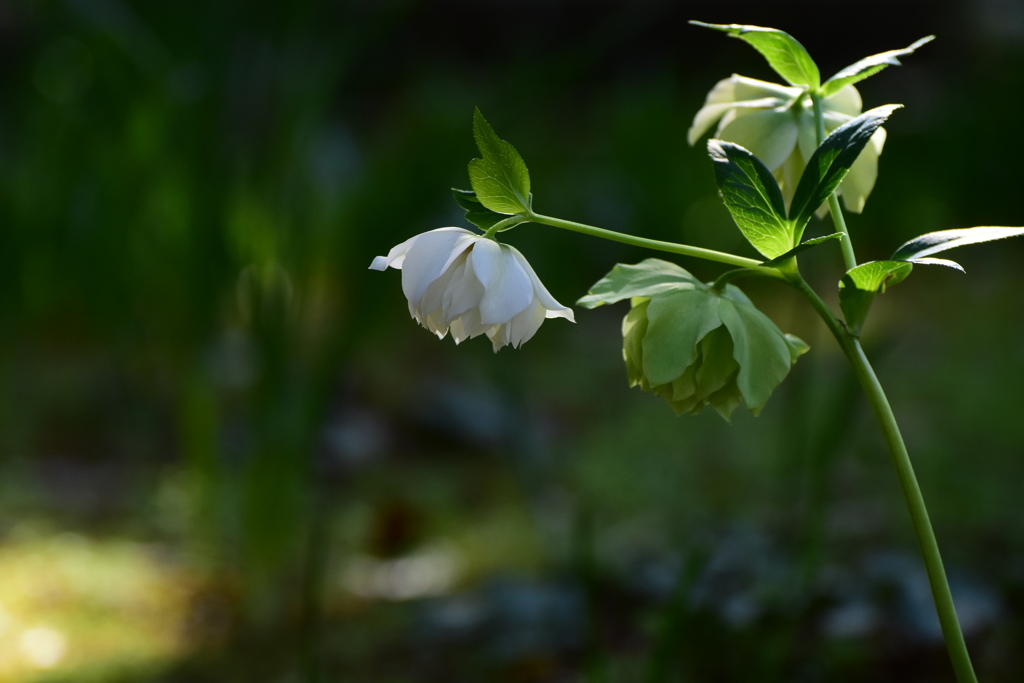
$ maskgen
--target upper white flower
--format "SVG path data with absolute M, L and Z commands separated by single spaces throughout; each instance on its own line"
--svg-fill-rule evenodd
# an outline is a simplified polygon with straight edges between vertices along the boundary
M 716 84 L 707 97 L 704 105 L 698 112 L 688 133 L 688 141 L 692 146 L 713 124 L 719 123 L 715 137 L 744 146 L 761 160 L 773 173 L 779 182 L 788 206 L 808 160 L 817 148 L 816 127 L 811 98 L 803 88 L 782 85 L 734 75 Z M 879 127 L 854 163 L 838 190 L 847 209 L 855 213 L 861 212 L 877 178 L 877 162 L 886 138 L 886 131 Z M 826 135 L 862 113 L 862 100 L 854 85 L 848 85 L 821 102 Z
M 558 303 L 546 289 L 523 255 L 514 248 L 461 228 L 445 227 L 419 234 L 391 249 L 387 257 L 377 256 L 369 268 L 382 271 L 389 267 L 401 269 L 403 291 L 408 300 L 410 313 L 419 323 L 442 338 L 450 331 L 456 343 L 485 333 L 491 340 L 495 351 L 508 344 L 517 347 L 531 338 L 546 318 L 563 317 L 575 323 L 572 310 Z

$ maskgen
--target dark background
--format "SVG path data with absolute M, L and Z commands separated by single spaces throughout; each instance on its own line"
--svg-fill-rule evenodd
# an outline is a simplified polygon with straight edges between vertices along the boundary
M 913 534 L 883 443 L 836 346 L 803 301 L 779 286 L 752 281 L 743 288 L 779 325 L 812 345 L 759 418 L 737 412 L 730 427 L 712 412 L 678 419 L 662 401 L 626 387 L 619 325 L 625 306 L 576 311 L 577 324 L 549 320 L 525 347 L 493 354 L 489 343 L 439 341 L 409 320 L 398 273 L 367 271 L 371 259 L 418 232 L 463 222 L 448 188 L 466 186 L 474 105 L 520 150 L 530 168 L 537 211 L 635 234 L 752 255 L 717 198 L 709 161 L 685 134 L 708 89 L 730 73 L 779 80 L 748 44 L 687 25 L 687 19 L 777 26 L 799 38 L 827 76 L 855 60 L 936 33 L 939 40 L 859 86 L 866 108 L 899 102 L 866 213 L 847 217 L 860 260 L 883 258 L 906 239 L 928 231 L 979 225 L 1022 225 L 1024 5 L 1013 0 L 860 3 L 435 1 L 141 3 L 114 0 L 0 2 L 0 680 L 64 681 L 952 681 Z M 1024 675 L 1024 517 L 1021 513 L 1024 243 L 1006 242 L 956 252 L 969 274 L 925 267 L 878 301 L 864 334 L 915 460 L 981 679 L 1014 682 Z M 528 224 L 505 236 L 526 255 L 555 298 L 570 305 L 616 262 L 636 262 L 652 253 Z M 805 275 L 833 302 L 841 264 L 837 248 L 824 246 L 802 258 Z M 722 269 L 682 258 L 680 264 L 708 280 Z M 816 220 L 809 235 L 832 232 Z

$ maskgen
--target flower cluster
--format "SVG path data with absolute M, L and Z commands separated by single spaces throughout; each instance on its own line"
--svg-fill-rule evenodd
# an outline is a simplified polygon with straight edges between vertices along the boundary
M 714 125 L 719 124 L 714 137 L 741 145 L 753 153 L 772 171 L 782 190 L 788 206 L 809 158 L 817 148 L 816 127 L 812 100 L 804 88 L 787 86 L 734 75 L 717 83 L 709 93 L 702 108 L 698 111 L 688 132 L 688 141 L 692 145 Z M 861 212 L 877 178 L 877 163 L 886 139 L 886 130 L 879 128 L 851 168 L 838 190 L 847 209 L 855 213 Z M 854 85 L 848 85 L 821 101 L 826 135 L 862 113 L 862 100 Z
M 532 338 L 546 318 L 561 317 L 575 322 L 572 310 L 558 303 L 549 293 L 523 255 L 513 247 L 457 227 L 445 227 L 419 234 L 391 249 L 387 257 L 377 256 L 369 268 L 382 271 L 389 267 L 402 270 L 402 285 L 412 317 L 441 339 L 450 331 L 455 343 L 484 334 L 491 340 L 495 352 L 505 345 L 519 346 Z

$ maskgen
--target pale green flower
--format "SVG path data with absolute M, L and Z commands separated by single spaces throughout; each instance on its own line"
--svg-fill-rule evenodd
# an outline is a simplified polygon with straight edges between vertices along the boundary
M 698 112 L 688 133 L 688 141 L 692 145 L 717 122 L 716 138 L 735 143 L 747 148 L 771 170 L 781 187 L 788 206 L 808 160 L 817 148 L 815 120 L 811 98 L 805 89 L 757 80 L 735 75 L 716 84 L 707 97 L 704 105 Z M 877 163 L 886 139 L 886 130 L 879 128 L 853 165 L 838 190 L 847 209 L 855 213 L 861 212 L 877 178 Z M 848 85 L 821 102 L 826 135 L 862 113 L 862 99 L 854 85 Z

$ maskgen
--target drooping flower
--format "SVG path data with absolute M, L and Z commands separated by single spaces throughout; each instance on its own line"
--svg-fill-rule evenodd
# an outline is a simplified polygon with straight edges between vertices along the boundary
M 384 271 L 388 266 L 402 270 L 402 285 L 412 317 L 441 339 L 450 331 L 455 343 L 484 334 L 491 340 L 495 352 L 509 343 L 516 348 L 530 339 L 546 318 L 561 317 L 575 323 L 572 309 L 558 303 L 549 293 L 523 255 L 515 248 L 460 228 L 446 227 L 419 234 L 391 249 L 387 257 L 377 256 L 369 269 Z
M 735 75 L 716 83 L 707 96 L 704 106 L 698 111 L 688 132 L 688 141 L 692 145 L 717 122 L 715 137 L 744 146 L 761 160 L 774 174 L 782 189 L 788 206 L 808 160 L 817 148 L 816 127 L 812 99 L 805 89 L 757 80 Z M 855 213 L 861 212 L 877 178 L 877 163 L 886 139 L 885 129 L 879 128 L 853 165 L 838 190 L 848 210 Z M 823 118 L 826 135 L 862 113 L 862 99 L 854 85 L 848 85 L 822 101 Z
M 655 258 L 633 265 L 619 264 L 577 303 L 589 308 L 629 299 L 632 307 L 622 322 L 623 352 L 629 384 L 665 398 L 677 414 L 696 414 L 709 404 L 728 420 L 735 407 L 743 406 L 757 415 L 808 345 L 792 335 L 783 334 L 739 289 L 730 284 L 720 289 L 700 281 L 677 265 Z

